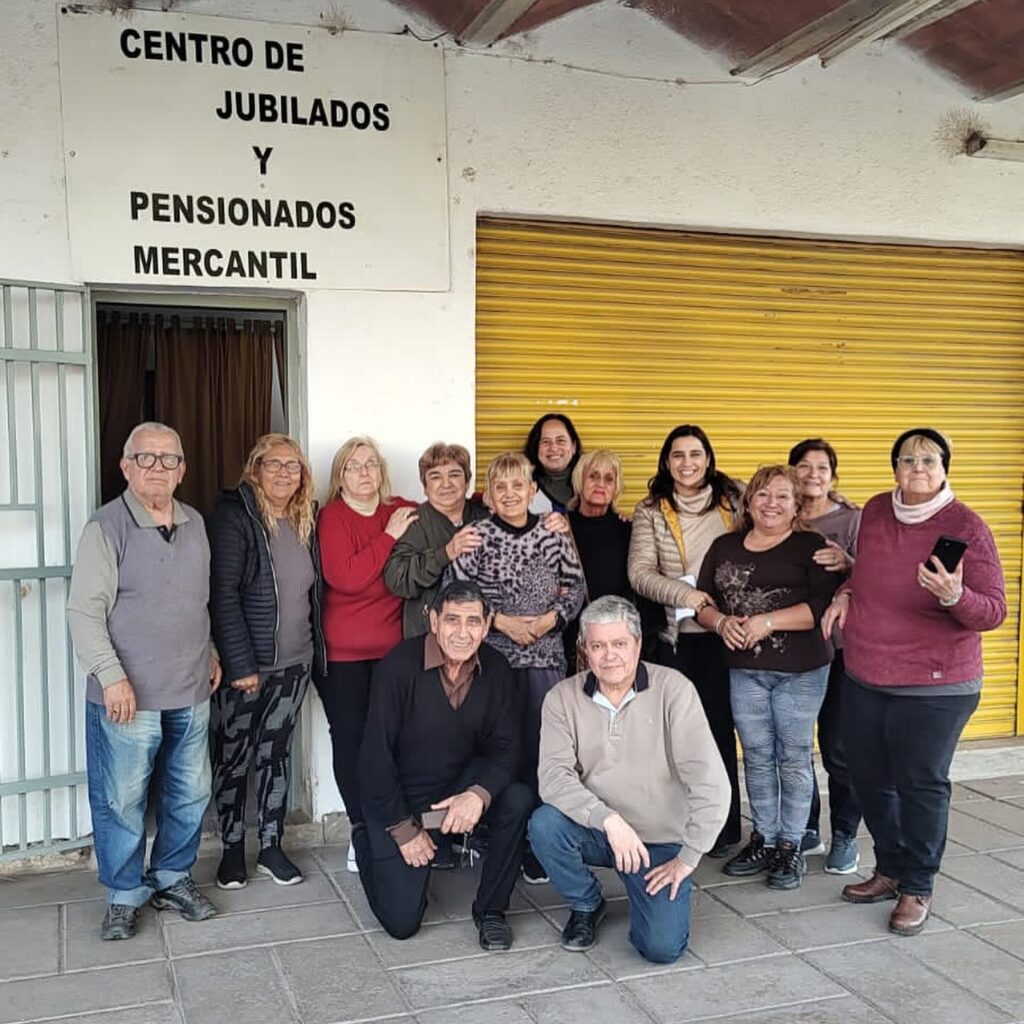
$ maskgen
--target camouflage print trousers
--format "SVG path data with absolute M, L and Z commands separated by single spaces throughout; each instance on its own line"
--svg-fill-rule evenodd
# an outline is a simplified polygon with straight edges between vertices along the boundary
M 250 764 L 254 764 L 258 828 L 261 848 L 281 843 L 287 806 L 291 736 L 309 683 L 309 665 L 296 665 L 272 674 L 260 674 L 261 686 L 253 694 L 244 694 L 225 683 L 213 694 L 211 710 L 211 732 L 213 775 L 213 794 L 224 845 L 240 844 L 244 839 L 248 773 Z

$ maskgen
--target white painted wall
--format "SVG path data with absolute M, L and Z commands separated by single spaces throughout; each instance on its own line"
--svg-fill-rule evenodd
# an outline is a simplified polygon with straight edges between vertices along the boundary
M 605 2 L 484 52 L 466 51 L 445 40 L 452 289 L 447 293 L 309 292 L 306 300 L 310 451 L 322 478 L 337 443 L 355 431 L 376 434 L 389 457 L 399 491 L 417 496 L 416 456 L 435 437 L 472 443 L 474 432 L 474 253 L 476 216 L 493 213 L 716 230 L 883 240 L 909 240 L 1017 247 L 1024 245 L 1024 165 L 942 156 L 931 135 L 951 107 L 968 105 L 963 91 L 897 47 L 883 47 L 839 61 L 825 72 L 812 62 L 752 88 L 729 79 L 726 62 L 697 49 L 639 11 Z M 49 0 L 6 0 L 0 12 L 0 277 L 66 279 L 69 271 L 59 131 L 54 9 Z M 316 24 L 330 4 L 304 0 L 193 0 L 176 4 L 176 10 Z M 407 23 L 422 37 L 437 30 L 380 0 L 336 2 L 353 30 L 398 31 Z M 311 758 L 317 813 L 337 807 L 325 730 L 316 728 Z M 982 108 L 996 136 L 1024 135 L 1024 97 Z

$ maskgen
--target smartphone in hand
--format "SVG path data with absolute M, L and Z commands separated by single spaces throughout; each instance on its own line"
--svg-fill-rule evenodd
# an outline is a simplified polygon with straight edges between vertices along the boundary
M 968 547 L 968 541 L 943 535 L 938 538 L 929 557 L 929 563 L 925 566 L 934 572 L 934 567 L 930 563 L 932 559 L 942 564 L 949 574 L 955 571 Z

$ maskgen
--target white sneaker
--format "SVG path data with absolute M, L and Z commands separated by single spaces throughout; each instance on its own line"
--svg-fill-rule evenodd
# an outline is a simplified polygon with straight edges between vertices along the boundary
M 359 871 L 357 864 L 355 850 L 353 844 L 350 842 L 348 849 L 346 865 L 347 871 L 358 875 Z

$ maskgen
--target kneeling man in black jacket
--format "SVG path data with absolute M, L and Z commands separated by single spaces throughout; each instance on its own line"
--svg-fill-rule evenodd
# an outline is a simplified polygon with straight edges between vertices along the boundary
M 371 908 L 385 930 L 395 938 L 406 939 L 418 931 L 425 911 L 428 877 L 437 842 L 422 820 L 441 814 L 440 833 L 469 833 L 485 817 L 491 835 L 472 912 L 484 950 L 505 950 L 512 945 L 512 932 L 505 915 L 523 856 L 525 827 L 534 803 L 530 789 L 516 780 L 521 715 L 510 666 L 501 654 L 483 643 L 493 618 L 477 585 L 459 581 L 444 587 L 430 613 L 431 633 L 403 641 L 374 667 L 369 712 L 360 755 L 360 775 L 365 824 L 356 824 L 352 836 L 361 880 Z

